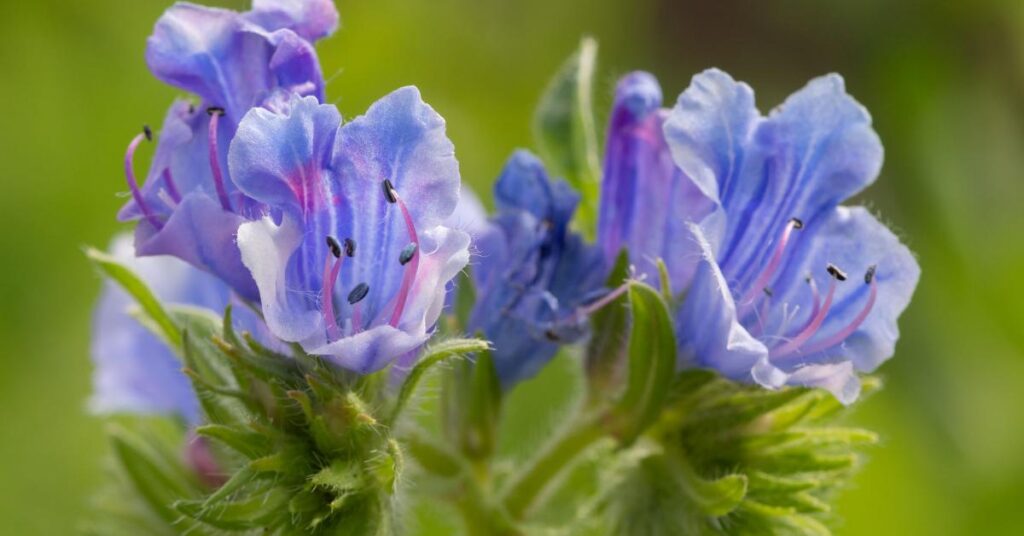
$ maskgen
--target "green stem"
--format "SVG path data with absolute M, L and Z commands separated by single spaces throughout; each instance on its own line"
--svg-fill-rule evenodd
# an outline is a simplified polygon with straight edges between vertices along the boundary
M 538 497 L 565 468 L 583 451 L 605 435 L 598 418 L 588 418 L 581 421 L 566 434 L 550 445 L 541 454 L 520 477 L 509 486 L 504 498 L 505 509 L 512 518 L 518 520 L 531 508 Z

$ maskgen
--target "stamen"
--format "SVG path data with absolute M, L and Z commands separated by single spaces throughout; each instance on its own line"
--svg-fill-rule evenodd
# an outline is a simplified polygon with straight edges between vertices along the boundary
M 825 319 L 832 304 L 836 288 L 838 282 L 845 280 L 845 274 L 831 263 L 827 268 L 828 273 L 833 276 L 827 295 L 823 304 L 810 323 L 795 336 L 787 342 L 771 351 L 769 357 L 772 359 L 786 356 L 795 352 L 816 333 Z
M 413 254 L 407 264 L 402 264 L 406 266 L 401 285 L 398 292 L 396 302 L 389 324 L 393 327 L 397 327 L 412 287 L 412 283 L 417 273 L 419 262 L 419 255 Z M 386 199 L 391 203 L 397 203 L 402 213 L 410 239 L 411 243 L 418 248 L 418 238 L 412 218 L 405 203 L 394 188 L 390 180 L 384 179 L 383 184 Z M 408 245 L 403 252 L 409 249 Z
M 369 286 L 365 283 L 358 283 L 350 292 L 347 299 L 350 305 L 355 305 L 363 300 L 368 294 L 369 290 Z
M 329 236 L 325 239 L 334 261 L 329 257 L 325 258 L 324 275 L 321 292 L 321 308 L 324 321 L 327 330 L 329 341 L 337 340 L 340 336 L 339 330 L 333 307 L 333 289 L 343 261 L 340 245 L 335 238 Z
M 870 286 L 867 300 L 864 306 L 852 321 L 845 327 L 831 336 L 808 347 L 805 352 L 809 354 L 829 349 L 843 342 L 857 330 L 863 323 L 872 309 L 877 297 L 877 285 L 875 278 L 876 266 L 870 266 L 865 274 L 865 283 Z
M 165 184 L 165 188 L 173 201 L 176 203 L 180 203 L 182 198 L 181 197 L 180 192 L 177 188 L 171 174 L 170 167 L 164 169 L 162 176 Z
M 771 259 L 768 264 L 755 280 L 744 296 L 740 299 L 738 303 L 741 309 L 739 315 L 742 319 L 752 306 L 762 291 L 767 286 L 781 262 L 784 252 L 793 230 L 803 228 L 803 222 L 798 218 L 792 218 L 785 227 L 777 243 Z
M 410 243 L 402 250 L 399 257 L 399 261 L 401 265 L 405 265 L 412 260 L 413 257 L 417 252 L 418 247 L 416 243 Z
M 571 318 L 575 320 L 589 316 L 615 301 L 619 297 L 629 289 L 632 283 L 631 281 L 627 281 L 612 291 L 607 293 L 602 297 L 591 303 L 576 309 Z
M 225 186 L 218 155 L 218 130 L 219 118 L 225 114 L 224 108 L 216 107 L 208 107 L 207 112 L 210 117 L 208 134 L 209 160 L 213 175 L 215 188 L 222 208 L 227 211 L 232 211 L 230 201 Z
M 398 200 L 394 187 L 392 183 L 389 179 L 384 179 L 382 183 L 383 192 L 387 201 L 392 204 L 396 203 Z
M 356 244 L 354 240 L 350 238 L 346 238 L 343 242 L 345 255 L 349 257 L 354 257 L 356 249 Z
M 129 144 L 127 149 L 124 163 L 126 179 L 133 198 L 143 215 L 155 229 L 160 230 L 163 228 L 163 224 L 150 209 L 144 200 L 137 183 L 133 168 L 134 154 L 143 139 L 152 139 L 152 134 L 148 126 L 143 126 L 143 132 L 135 136 Z

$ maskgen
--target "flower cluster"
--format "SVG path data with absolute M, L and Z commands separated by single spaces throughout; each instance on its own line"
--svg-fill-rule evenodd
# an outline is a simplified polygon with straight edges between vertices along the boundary
M 849 96 L 837 74 L 813 80 L 766 116 L 756 110 L 752 89 L 715 69 L 697 75 L 671 108 L 663 107 L 662 90 L 653 75 L 636 71 L 619 80 L 609 118 L 598 199 L 585 199 L 526 149 L 514 152 L 494 182 L 492 216 L 461 183 L 458 162 L 443 119 L 413 87 L 398 88 L 349 121 L 325 100 L 325 83 L 313 43 L 335 31 L 339 16 L 330 0 L 255 0 L 247 13 L 178 3 L 161 16 L 147 44 L 146 60 L 155 77 L 192 95 L 173 102 L 159 132 L 146 127 L 129 142 L 124 165 L 130 197 L 118 217 L 135 223 L 134 246 L 123 236 L 112 245 L 113 256 L 140 280 L 123 290 L 108 284 L 96 312 L 93 355 L 96 366 L 93 407 L 97 412 L 171 413 L 252 460 L 213 497 L 227 499 L 265 471 L 302 489 L 304 503 L 273 519 L 317 527 L 344 510 L 347 496 L 384 511 L 401 465 L 401 450 L 388 434 L 425 367 L 461 349 L 479 357 L 469 390 L 481 405 L 536 374 L 563 348 L 588 339 L 636 376 L 621 382 L 622 400 L 594 420 L 628 448 L 651 423 L 663 422 L 652 436 L 675 437 L 659 412 L 674 377 L 720 386 L 697 369 L 711 369 L 728 385 L 749 384 L 784 393 L 770 403 L 788 403 L 786 386 L 822 388 L 844 405 L 861 394 L 860 373 L 872 372 L 895 351 L 898 318 L 909 302 L 920 273 L 912 253 L 865 208 L 840 205 L 872 183 L 880 172 L 883 149 L 866 110 Z M 226 313 L 221 334 L 204 342 L 248 371 L 232 379 L 186 355 L 190 379 L 179 370 L 182 329 L 153 330 L 131 310 L 144 285 L 164 304 Z M 537 472 L 509 485 L 505 514 L 522 516 L 546 475 Z M 483 341 L 425 351 L 437 331 L 453 328 Z M 194 392 L 249 400 L 243 418 L 195 396 Z M 142 182 L 135 175 L 135 153 L 142 143 L 156 140 L 156 152 Z M 203 522 L 211 517 L 210 501 L 179 504 L 178 511 Z M 729 396 L 694 402 L 726 413 L 742 387 L 728 387 Z M 474 422 L 471 440 L 484 444 L 493 424 Z M 568 437 L 581 446 L 599 436 L 586 426 Z M 615 322 L 597 321 L 628 301 L 632 311 Z M 255 500 L 288 493 L 256 485 L 250 489 Z M 467 419 L 494 414 L 479 408 L 460 408 Z M 388 404 L 394 409 L 387 419 L 373 413 Z M 370 460 L 389 459 L 386 471 Z M 750 431 L 730 421 L 739 436 Z

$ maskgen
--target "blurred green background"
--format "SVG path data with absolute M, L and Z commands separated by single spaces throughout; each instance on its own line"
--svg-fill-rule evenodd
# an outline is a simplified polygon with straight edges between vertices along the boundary
M 811 77 L 831 71 L 843 73 L 850 91 L 871 110 L 887 151 L 882 179 L 864 196 L 917 252 L 924 273 L 914 301 L 900 323 L 903 332 L 896 358 L 881 369 L 887 388 L 857 407 L 854 421 L 882 433 L 883 443 L 839 503 L 843 534 L 1024 534 L 1024 306 L 1024 1 L 999 1 L 689 2 L 665 0 L 338 0 L 344 27 L 320 47 L 330 97 L 349 118 L 398 85 L 416 84 L 447 120 L 465 180 L 484 193 L 512 147 L 530 146 L 529 115 L 548 78 L 585 33 L 600 39 L 600 121 L 616 77 L 631 69 L 648 69 L 659 75 L 670 102 L 703 67 L 719 66 L 757 89 L 761 109 L 768 110 Z M 149 76 L 142 58 L 144 40 L 167 2 L 133 0 L 0 1 L 0 102 L 4 103 L 0 133 L 0 471 L 0 534 L 68 534 L 87 506 L 87 496 L 98 484 L 104 443 L 101 424 L 84 410 L 90 388 L 89 339 L 90 313 L 100 282 L 78 249 L 85 244 L 104 246 L 119 227 L 113 219 L 124 185 L 119 168 L 125 145 L 143 122 L 158 124 L 175 92 Z

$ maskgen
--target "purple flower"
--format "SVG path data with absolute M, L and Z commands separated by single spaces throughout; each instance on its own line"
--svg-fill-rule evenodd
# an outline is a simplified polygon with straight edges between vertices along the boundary
M 128 412 L 135 413 L 176 414 L 193 424 L 199 421 L 199 405 L 187 378 L 181 371 L 182 364 L 165 342 L 137 321 L 130 313 L 135 304 L 132 298 L 113 282 L 107 281 L 95 312 L 91 352 L 94 362 L 94 392 L 90 404 L 93 410 L 100 413 Z M 177 259 L 166 256 L 135 258 L 130 236 L 122 235 L 114 240 L 110 252 L 134 271 L 165 304 L 196 306 L 222 312 L 230 300 L 230 289 L 220 280 Z M 262 337 L 266 333 L 253 313 L 238 307 L 235 316 L 238 326 Z
M 363 373 L 379 370 L 401 356 L 409 356 L 428 339 L 443 306 L 446 285 L 468 262 L 469 236 L 441 224 L 453 211 L 458 200 L 460 180 L 452 144 L 445 135 L 444 120 L 422 100 L 417 89 L 406 86 L 379 100 L 363 115 L 343 125 L 336 109 L 311 97 L 293 99 L 278 111 L 255 108 L 243 119 L 229 153 L 229 165 L 236 184 L 248 196 L 269 207 L 266 217 L 240 226 L 237 243 L 258 287 L 264 316 L 272 332 L 282 340 L 298 342 L 310 354 L 328 356 L 342 366 Z
M 251 11 L 243 13 L 182 3 L 176 4 L 162 15 L 147 43 L 146 60 L 155 77 L 200 97 L 198 106 L 180 99 L 169 109 L 145 184 L 139 188 L 133 173 L 133 155 L 141 141 L 153 138 L 149 129 L 132 140 L 125 157 L 125 171 L 132 197 L 118 215 L 121 220 L 140 220 L 136 230 L 136 248 L 139 255 L 171 254 L 222 278 L 244 297 L 255 300 L 257 294 L 254 282 L 241 263 L 234 236 L 240 224 L 263 213 L 262 205 L 241 193 L 226 170 L 226 150 L 242 117 L 253 106 L 277 107 L 293 93 L 323 98 L 324 83 L 312 41 L 331 33 L 337 24 L 338 16 L 330 0 L 303 2 L 283 0 L 256 0 Z
M 656 81 L 644 72 L 628 76 L 620 85 L 610 133 L 606 183 L 609 226 L 601 238 L 607 249 L 619 244 L 629 247 L 632 259 L 644 267 L 644 256 L 666 256 L 675 291 L 685 290 L 685 298 L 676 315 L 682 365 L 714 368 L 729 378 L 755 382 L 770 388 L 793 385 L 824 387 L 845 404 L 857 399 L 860 387 L 856 372 L 870 372 L 892 355 L 898 334 L 897 319 L 910 300 L 920 271 L 910 251 L 864 208 L 838 206 L 874 181 L 881 167 L 882 147 L 866 110 L 846 94 L 842 79 L 834 74 L 813 80 L 765 118 L 755 108 L 752 89 L 720 71 L 710 70 L 697 76 L 670 113 L 661 112 Z M 629 235 L 641 228 L 669 240 L 667 255 L 641 236 Z M 676 166 L 648 166 L 656 145 L 660 163 L 666 145 Z M 624 129 L 615 120 L 626 116 L 627 124 L 646 125 L 659 116 L 662 127 Z M 649 194 L 667 188 L 686 191 L 685 196 Z
M 498 212 L 486 230 L 473 238 L 480 259 L 473 272 L 478 300 L 471 315 L 469 329 L 471 333 L 480 329 L 493 344 L 496 368 L 503 383 L 509 385 L 533 375 L 556 354 L 560 344 L 571 342 L 582 335 L 587 303 L 603 286 L 605 271 L 600 249 L 586 244 L 578 234 L 569 231 L 569 225 L 580 197 L 565 181 L 551 181 L 538 158 L 525 151 L 517 151 L 509 160 L 493 188 Z

